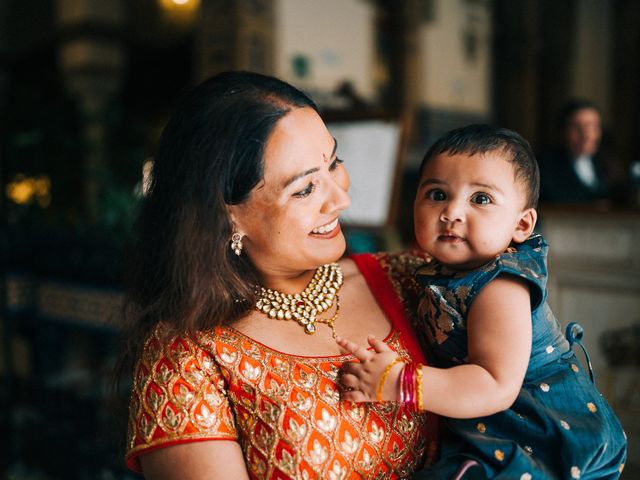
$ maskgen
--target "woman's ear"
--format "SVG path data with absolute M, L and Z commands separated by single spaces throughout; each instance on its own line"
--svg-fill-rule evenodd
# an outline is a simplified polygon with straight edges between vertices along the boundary
M 240 213 L 238 205 L 226 205 L 227 212 L 232 223 L 233 227 L 233 232 L 240 233 L 243 237 L 244 235 L 242 230 L 242 226 L 240 221 L 242 217 Z
M 517 223 L 511 240 L 515 243 L 521 243 L 525 241 L 532 233 L 535 227 L 537 219 L 537 211 L 533 208 L 529 208 L 524 211 L 521 215 Z

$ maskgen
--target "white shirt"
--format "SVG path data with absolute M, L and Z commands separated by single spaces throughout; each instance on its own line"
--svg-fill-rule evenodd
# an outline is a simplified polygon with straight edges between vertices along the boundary
M 575 159 L 573 165 L 577 175 L 581 182 L 587 186 L 591 188 L 597 188 L 598 180 L 595 172 L 595 168 L 591 156 L 582 155 Z

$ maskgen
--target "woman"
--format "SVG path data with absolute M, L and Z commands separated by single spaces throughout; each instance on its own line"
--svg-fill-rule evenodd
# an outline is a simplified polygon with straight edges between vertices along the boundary
M 357 404 L 341 401 L 336 380 L 340 366 L 355 357 L 341 353 L 335 341 L 336 333 L 363 343 L 369 333 L 379 336 L 403 357 L 422 358 L 404 311 L 415 310 L 406 291 L 413 284 L 408 273 L 418 260 L 412 257 L 362 256 L 339 261 L 346 247 L 338 216 L 349 204 L 349 176 L 336 154 L 337 146 L 310 99 L 291 86 L 274 78 L 246 72 L 228 72 L 209 79 L 188 94 L 164 129 L 154 164 L 150 187 L 141 207 L 130 291 L 130 303 L 134 321 L 130 334 L 131 354 L 137 358 L 130 411 L 127 463 L 150 479 L 249 478 L 395 478 L 408 476 L 425 462 L 425 450 L 434 451 L 435 436 L 426 417 L 397 404 Z

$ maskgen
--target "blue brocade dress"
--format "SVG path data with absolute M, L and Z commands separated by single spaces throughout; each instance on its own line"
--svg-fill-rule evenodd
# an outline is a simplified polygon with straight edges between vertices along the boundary
M 526 279 L 530 285 L 532 310 L 532 351 L 522 388 L 515 402 L 509 409 L 490 416 L 471 419 L 445 419 L 447 430 L 443 438 L 440 460 L 432 467 L 418 473 L 413 479 L 438 478 L 451 478 L 461 463 L 470 458 L 479 461 L 487 478 L 516 479 L 614 479 L 620 476 L 626 457 L 626 437 L 616 415 L 577 361 L 546 301 L 546 286 L 547 276 L 546 259 L 548 246 L 541 236 L 536 235 L 479 268 L 468 272 L 456 272 L 436 263 L 427 265 L 418 271 L 417 280 L 426 290 L 419 308 L 435 365 L 446 369 L 467 362 L 466 314 L 479 291 L 499 275 L 513 275 Z

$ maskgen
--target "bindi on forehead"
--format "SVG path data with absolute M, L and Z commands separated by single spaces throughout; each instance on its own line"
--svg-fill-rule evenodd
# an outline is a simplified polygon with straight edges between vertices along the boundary
M 332 137 L 333 141 L 333 147 L 330 155 L 328 157 L 324 152 L 323 154 L 323 158 L 325 163 L 327 163 L 333 158 L 336 153 L 337 149 L 337 141 L 335 137 Z

